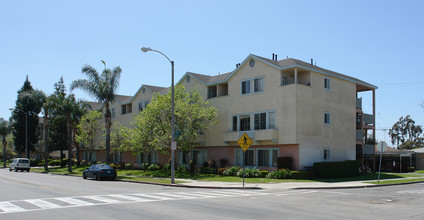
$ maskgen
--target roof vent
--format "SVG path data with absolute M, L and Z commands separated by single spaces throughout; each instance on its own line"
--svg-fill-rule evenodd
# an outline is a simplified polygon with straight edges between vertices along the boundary
M 273 62 L 275 59 L 275 54 L 273 52 L 272 57 Z
M 275 61 L 277 61 L 277 54 L 275 54 Z
M 311 63 L 309 64 L 313 65 L 313 59 L 311 57 Z

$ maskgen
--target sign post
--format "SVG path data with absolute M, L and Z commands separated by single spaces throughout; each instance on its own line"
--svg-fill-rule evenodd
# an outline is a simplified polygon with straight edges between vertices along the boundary
M 240 138 L 238 141 L 238 143 L 242 149 L 243 151 L 243 162 L 242 160 L 243 166 L 243 186 L 244 188 L 245 178 L 245 153 L 248 148 L 249 148 L 252 143 L 251 139 L 249 137 L 245 132 Z

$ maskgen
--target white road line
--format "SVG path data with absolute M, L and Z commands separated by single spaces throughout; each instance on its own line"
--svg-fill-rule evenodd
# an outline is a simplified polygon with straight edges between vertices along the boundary
M 92 203 L 81 200 L 70 197 L 64 197 L 60 198 L 53 198 L 56 200 L 62 201 L 70 204 L 74 206 L 89 206 L 94 205 L 96 204 Z
M 30 200 L 22 200 L 24 201 L 32 204 L 41 208 L 42 209 L 47 209 L 58 208 L 63 207 L 56 204 L 39 199 L 32 199 Z
M 10 202 L 0 202 L 0 210 L 1 210 L 5 213 L 22 212 L 26 211 L 26 209 L 24 209 Z
M 137 202 L 143 202 L 154 201 L 154 200 L 142 198 L 129 195 L 113 194 L 115 195 L 109 195 L 107 196 L 114 197 L 124 199 Z
M 145 198 L 149 198 L 157 200 L 174 200 L 178 198 L 174 198 L 163 196 L 151 194 L 145 194 L 141 193 L 139 194 L 133 194 L 131 195 L 140 196 Z
M 85 198 L 99 201 L 105 203 L 111 203 L 109 204 L 118 203 L 124 203 L 121 201 L 112 199 L 103 197 L 101 196 L 83 196 L 80 198 Z
M 74 207 L 89 206 L 112 204 L 119 204 L 156 201 L 173 200 L 195 199 L 210 198 L 229 197 L 244 196 L 270 194 L 270 193 L 238 191 L 237 190 L 225 191 L 214 190 L 212 191 L 183 192 L 161 193 L 155 193 L 121 194 L 102 195 L 94 196 L 87 196 L 65 197 L 54 198 L 32 199 L 13 201 L 6 201 L 0 202 L 0 215 L 3 214 L 20 212 L 37 211 L 49 209 L 70 208 Z M 19 202 L 27 202 L 40 208 L 38 209 L 26 209 L 19 206 Z M 53 203 L 55 201 L 61 201 L 70 205 L 62 204 L 63 205 Z M 84 201 L 84 199 L 88 199 L 100 202 L 100 203 Z M 306 191 L 310 193 L 315 191 Z

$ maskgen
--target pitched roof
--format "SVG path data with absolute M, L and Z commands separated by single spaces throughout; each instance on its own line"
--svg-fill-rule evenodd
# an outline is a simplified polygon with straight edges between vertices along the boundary
M 163 93 L 161 92 L 165 90 L 168 88 L 164 87 L 161 87 L 149 85 L 144 85 L 144 87 L 148 89 L 154 93 Z
M 189 72 L 187 73 L 195 77 L 199 80 L 208 85 L 224 81 L 225 80 L 230 76 L 232 72 L 230 72 L 213 76 L 212 76 L 201 74 Z
M 104 103 L 96 102 L 86 101 L 86 102 L 92 109 L 93 110 L 98 110 L 102 108 L 103 104 Z
M 120 103 L 124 103 L 128 101 L 132 98 L 132 96 L 120 95 L 115 95 L 115 100 L 119 102 Z

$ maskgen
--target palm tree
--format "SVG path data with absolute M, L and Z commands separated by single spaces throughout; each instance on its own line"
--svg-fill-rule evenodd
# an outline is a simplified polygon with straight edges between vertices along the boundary
M 113 103 L 115 99 L 115 93 L 119 86 L 119 82 L 122 70 L 120 67 L 116 67 L 112 70 L 108 69 L 104 61 L 102 61 L 105 67 L 101 75 L 92 67 L 89 65 L 85 65 L 82 69 L 82 73 L 87 76 L 88 79 L 79 79 L 72 82 L 71 87 L 71 91 L 75 89 L 75 88 L 79 88 L 85 91 L 91 95 L 99 102 L 104 104 L 105 111 L 104 115 L 105 119 L 106 137 L 106 163 L 109 164 L 110 162 L 110 130 L 112 125 L 111 118 L 111 113 L 109 107 L 110 103 Z
M 3 165 L 5 169 L 6 167 L 6 146 L 7 144 L 6 137 L 11 131 L 11 127 L 8 121 L 7 121 L 2 118 L 0 118 L 0 137 L 2 137 L 3 151 Z

